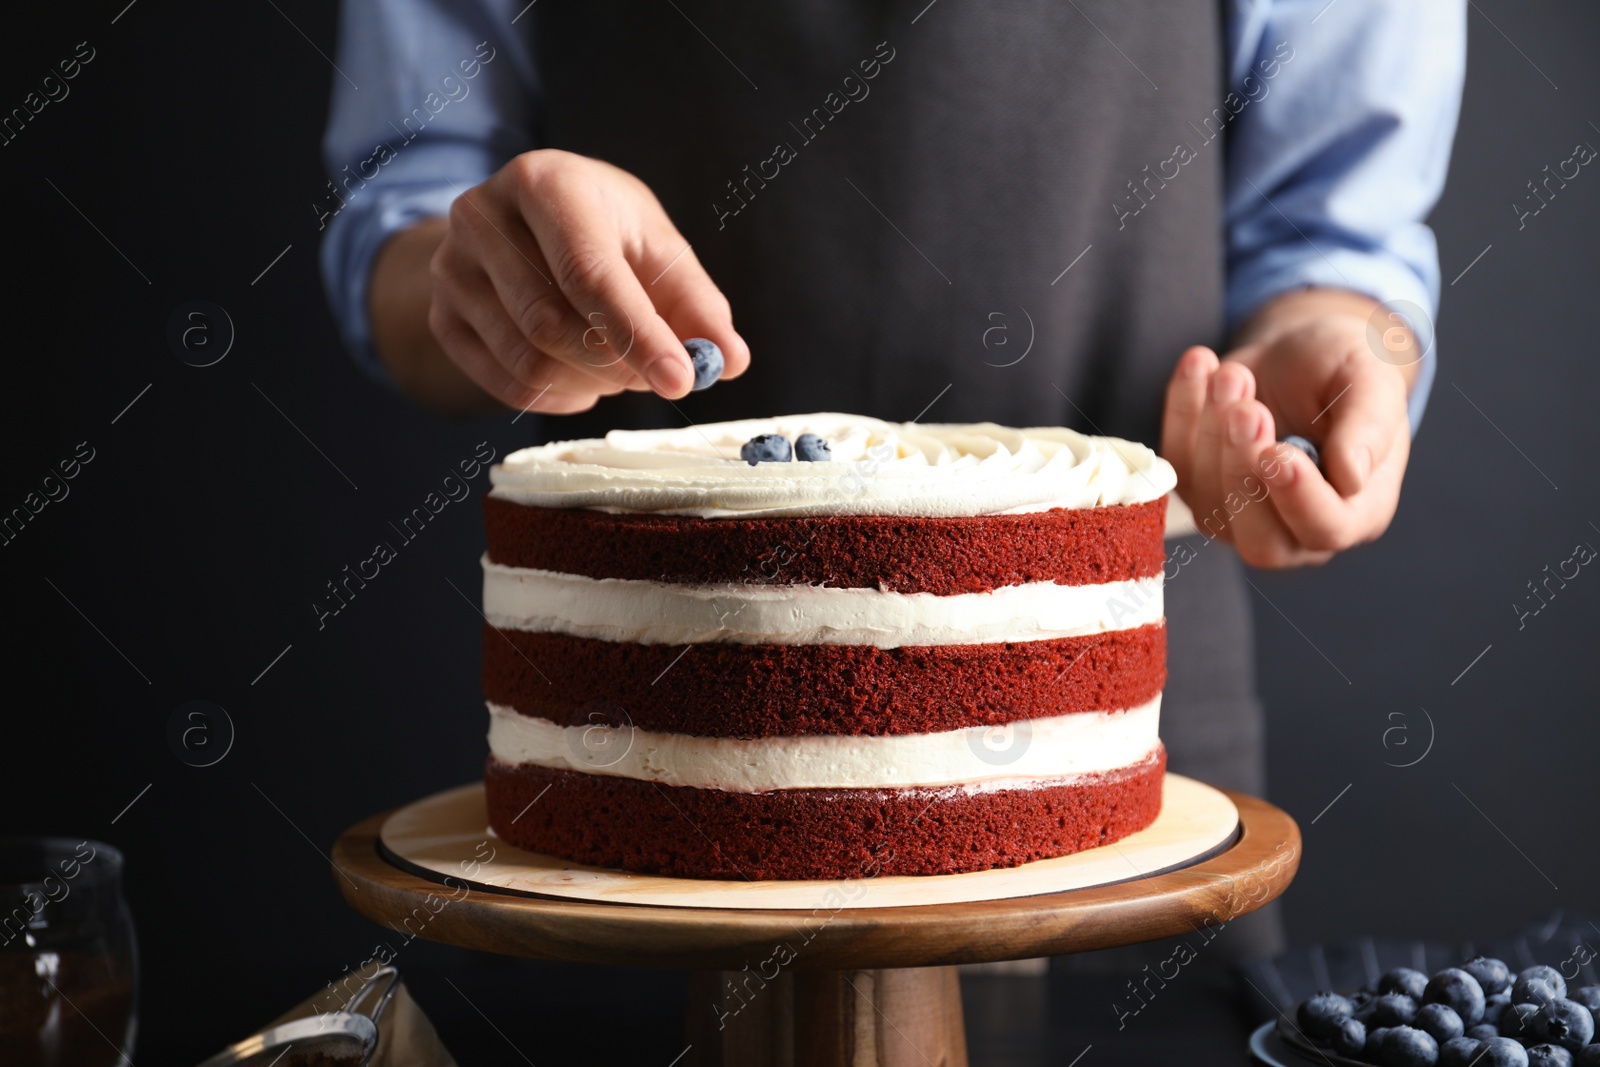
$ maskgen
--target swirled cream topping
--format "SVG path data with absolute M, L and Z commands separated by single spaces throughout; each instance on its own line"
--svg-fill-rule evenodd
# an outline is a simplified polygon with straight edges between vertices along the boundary
M 492 495 L 525 505 L 711 518 L 865 514 L 928 517 L 949 517 L 1142 503 L 1162 497 L 1174 488 L 1177 477 L 1169 464 L 1143 445 L 1115 438 L 1087 436 L 1064 428 L 1012 429 L 993 424 L 900 424 L 841 414 L 823 413 L 700 425 L 671 430 L 613 431 L 603 438 L 558 442 L 514 452 L 491 470 Z M 742 444 L 759 434 L 780 434 L 792 442 L 804 433 L 814 433 L 830 444 L 831 461 L 748 464 L 739 457 Z

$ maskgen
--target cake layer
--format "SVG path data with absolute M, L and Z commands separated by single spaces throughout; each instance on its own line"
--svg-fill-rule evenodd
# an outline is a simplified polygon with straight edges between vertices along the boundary
M 1039 582 L 947 596 L 814 586 L 689 585 L 629 579 L 593 578 L 557 572 L 503 566 L 484 559 L 483 616 L 496 627 L 647 644 L 734 643 L 871 645 L 881 647 L 1039 641 L 1158 623 L 1162 618 L 1162 577 L 1073 586 Z
M 1176 486 L 1172 467 L 1144 445 L 1056 428 L 1014 429 L 993 425 L 894 424 L 856 416 L 824 413 L 701 425 L 669 430 L 613 431 L 604 438 L 553 443 L 512 453 L 490 473 L 495 497 L 544 508 L 596 508 L 625 512 L 717 518 L 786 517 L 844 514 L 943 517 L 1039 511 L 1156 501 Z M 740 460 L 740 445 L 759 434 L 779 434 L 793 441 L 803 433 L 815 433 L 829 444 L 831 461 L 747 464 Z
M 705 737 L 645 730 L 598 715 L 589 723 L 564 726 L 491 703 L 488 738 L 491 754 L 510 764 L 527 764 L 657 782 L 666 785 L 749 793 L 799 789 L 852 789 L 926 787 L 1051 779 L 1117 770 L 1144 761 L 1158 747 L 1160 697 L 1126 710 L 1087 712 L 934 733 L 861 736 L 831 734 L 759 738 Z
M 1145 763 L 1116 772 L 1044 783 L 1023 789 L 796 790 L 753 794 L 664 786 L 652 782 L 507 763 L 491 757 L 486 768 L 486 794 L 491 827 L 500 838 L 517 847 L 589 865 L 705 879 L 824 879 L 947 874 L 1018 865 L 1111 843 L 1151 824 L 1160 811 L 1165 755 L 1159 748 Z
M 637 729 L 702 736 L 754 738 L 804 734 L 881 735 L 927 733 L 1085 711 L 1133 707 L 1159 695 L 1165 681 L 1166 629 L 1159 623 L 1101 634 L 1029 642 L 880 649 L 874 646 L 702 644 L 691 647 L 612 642 L 558 634 L 496 629 L 484 624 L 483 690 L 487 700 L 567 726 L 627 716 Z
M 591 510 L 529 507 L 489 495 L 484 500 L 488 558 L 497 564 L 588 576 L 701 584 L 816 585 L 945 595 L 988 591 L 997 587 L 1039 582 L 1079 585 L 1152 577 L 1162 573 L 1166 498 L 1136 504 L 1018 514 L 949 518 L 847 516 L 783 519 L 697 519 L 615 514 Z

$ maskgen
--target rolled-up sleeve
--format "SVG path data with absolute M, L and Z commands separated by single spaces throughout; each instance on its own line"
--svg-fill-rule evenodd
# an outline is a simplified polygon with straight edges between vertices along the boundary
M 323 232 L 320 263 L 325 290 L 345 346 L 363 369 L 379 380 L 392 385 L 373 348 L 368 301 L 370 271 L 378 252 L 390 236 L 424 218 L 446 214 L 455 196 L 490 176 L 515 155 L 534 147 L 538 87 L 527 36 L 514 22 L 527 0 L 346 0 L 342 7 L 330 117 L 322 145 L 329 181 L 314 209 Z
M 1225 209 L 1228 255 L 1227 314 L 1232 328 L 1272 297 L 1305 286 L 1339 287 L 1421 310 L 1406 315 L 1425 354 L 1410 400 L 1410 424 L 1418 426 L 1436 370 L 1434 324 L 1441 288 L 1436 241 L 1424 221 L 1443 189 L 1465 73 L 1466 4 L 1455 0 L 1234 0 L 1230 25 L 1230 79 L 1237 113 L 1229 126 Z

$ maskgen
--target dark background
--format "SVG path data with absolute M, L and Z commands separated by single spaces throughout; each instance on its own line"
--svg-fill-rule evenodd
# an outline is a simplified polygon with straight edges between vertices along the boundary
M 0 149 L 9 231 L 2 310 L 8 330 L 0 508 L 9 511 L 84 440 L 96 458 L 0 555 L 8 613 L 0 831 L 98 837 L 128 852 L 127 891 L 143 940 L 143 1062 L 195 1061 L 361 963 L 382 931 L 341 903 L 322 852 L 355 820 L 476 776 L 484 754 L 475 609 L 482 536 L 476 500 L 453 505 L 320 632 L 308 603 L 485 440 L 501 455 L 536 438 L 534 419 L 444 424 L 367 382 L 339 350 L 316 276 L 318 157 L 335 36 L 332 6 L 289 1 L 173 7 L 119 0 L 12 19 L 0 48 L 0 108 L 9 110 L 84 39 L 98 54 L 14 142 Z M 1548 909 L 1600 911 L 1595 821 L 1600 578 L 1588 567 L 1520 630 L 1512 605 L 1583 540 L 1600 547 L 1594 476 L 1600 174 L 1590 166 L 1519 232 L 1512 204 L 1581 140 L 1600 145 L 1600 10 L 1591 4 L 1480 0 L 1470 13 L 1470 75 L 1449 185 L 1433 220 L 1442 249 L 1441 367 L 1395 525 L 1383 540 L 1311 573 L 1255 575 L 1261 685 L 1271 711 L 1271 799 L 1301 820 L 1306 859 L 1284 908 L 1293 942 L 1369 933 L 1460 941 L 1500 935 Z M 417 996 L 466 1063 L 511 1056 L 476 1008 L 522 1048 L 560 1050 L 555 1032 L 581 1026 L 589 1058 L 665 1063 L 677 1052 L 682 993 L 676 978 L 489 958 L 416 942 L 399 956 Z M 225 706 L 238 731 L 230 754 L 205 770 L 180 763 L 165 739 L 173 709 L 194 697 Z M 169 316 L 194 298 L 224 306 L 238 333 L 227 358 L 203 370 L 180 363 L 165 340 Z

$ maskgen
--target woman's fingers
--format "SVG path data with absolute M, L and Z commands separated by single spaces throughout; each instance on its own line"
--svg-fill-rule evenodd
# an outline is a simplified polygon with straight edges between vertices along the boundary
M 618 374 L 611 368 L 600 368 L 557 360 L 531 345 L 511 318 L 488 277 L 481 273 L 468 273 L 452 280 L 446 288 L 452 309 L 464 318 L 493 355 L 512 377 L 525 384 L 575 393 L 613 395 L 622 391 L 634 376 L 630 373 Z
M 618 177 L 605 187 L 610 172 L 581 166 L 532 164 L 519 171 L 518 202 L 521 214 L 551 269 L 551 278 L 584 323 L 583 346 L 622 360 L 661 394 L 673 399 L 687 394 L 694 381 L 687 350 L 656 309 L 624 253 L 623 229 L 640 232 L 640 219 L 618 219 L 618 212 L 659 211 L 659 205 L 642 206 L 628 201 L 638 195 Z
M 1320 447 L 1323 467 L 1331 484 L 1347 499 L 1364 490 L 1373 472 L 1386 463 L 1395 447 L 1409 449 L 1409 425 L 1405 417 L 1405 390 L 1402 380 L 1389 365 L 1381 364 L 1368 352 L 1358 352 L 1347 357 L 1339 375 L 1329 385 L 1338 387 L 1338 393 L 1317 421 L 1325 428 Z
M 595 391 L 569 391 L 555 388 L 549 383 L 537 384 L 522 381 L 510 374 L 462 315 L 437 301 L 429 312 L 429 327 L 454 361 L 471 380 L 488 394 L 509 407 L 542 412 L 567 414 L 586 410 L 594 405 L 601 393 Z
M 705 336 L 723 349 L 727 378 L 745 371 L 750 349 L 734 329 L 728 304 L 647 188 L 634 177 L 606 163 L 547 149 L 523 154 L 452 204 L 447 235 L 433 257 L 430 325 L 448 354 L 478 384 L 512 406 L 524 406 L 530 392 L 550 391 L 537 410 L 581 410 L 599 396 L 649 388 L 672 399 L 686 394 L 693 383 L 693 369 L 682 339 Z
M 1216 353 L 1203 345 L 1187 349 L 1180 358 L 1167 387 L 1161 439 L 1161 455 L 1172 463 L 1179 476 L 1180 491 L 1186 486 L 1192 472 L 1199 422 L 1205 406 L 1209 382 L 1219 363 Z
M 1268 472 L 1277 473 L 1283 464 L 1282 452 L 1303 456 L 1298 450 L 1275 441 L 1275 422 L 1269 409 L 1256 400 L 1238 402 L 1226 415 L 1227 438 L 1223 451 L 1220 480 L 1226 491 L 1221 505 L 1229 517 L 1234 542 L 1241 559 L 1254 567 L 1275 568 L 1324 563 L 1333 553 L 1307 545 L 1287 526 L 1272 499 L 1276 491 Z
M 519 353 L 506 367 L 514 376 L 526 377 L 528 353 L 551 357 L 591 373 L 599 381 L 624 387 L 636 380 L 632 370 L 602 346 L 590 346 L 589 328 L 550 278 L 551 269 L 519 213 L 501 198 L 471 190 L 452 203 L 451 226 L 456 242 L 442 247 L 435 271 L 436 292 L 443 290 L 447 296 L 484 278 L 492 285 L 493 295 L 525 344 L 519 349 L 490 342 L 493 352 L 504 357 Z
M 703 337 L 717 344 L 724 356 L 723 378 L 733 378 L 743 373 L 750 364 L 749 348 L 734 326 L 729 302 L 712 280 L 682 236 L 669 227 L 667 231 L 656 235 L 637 253 L 634 265 L 639 277 L 647 279 L 646 290 L 659 313 L 679 339 Z
M 1221 481 L 1221 466 L 1226 438 L 1226 417 L 1229 410 L 1241 402 L 1254 399 L 1256 381 L 1250 371 L 1236 362 L 1224 361 L 1211 377 L 1196 433 L 1191 491 L 1194 498 L 1184 497 L 1192 507 L 1211 512 L 1221 502 L 1226 491 Z

